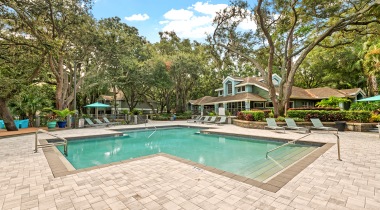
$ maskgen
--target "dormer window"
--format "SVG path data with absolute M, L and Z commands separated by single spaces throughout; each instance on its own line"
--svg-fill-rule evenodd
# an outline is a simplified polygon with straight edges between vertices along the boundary
M 241 86 L 243 87 L 238 87 L 237 90 L 238 93 L 243 92 L 245 92 L 245 86 Z
M 228 83 L 227 84 L 227 94 L 232 94 L 232 83 L 230 82 Z
M 223 91 L 221 89 L 219 92 L 220 97 L 221 96 L 223 95 Z

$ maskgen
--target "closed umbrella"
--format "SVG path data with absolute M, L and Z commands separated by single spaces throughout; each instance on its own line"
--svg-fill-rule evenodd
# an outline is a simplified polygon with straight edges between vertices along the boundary
M 360 102 L 365 101 L 380 101 L 380 95 L 375 96 L 371 97 L 358 100 L 356 100 Z
M 111 107 L 110 105 L 97 102 L 92 104 L 90 104 L 83 107 L 90 108 L 94 108 L 96 109 L 95 114 L 96 114 L 96 118 L 98 118 L 98 108 L 106 108 Z

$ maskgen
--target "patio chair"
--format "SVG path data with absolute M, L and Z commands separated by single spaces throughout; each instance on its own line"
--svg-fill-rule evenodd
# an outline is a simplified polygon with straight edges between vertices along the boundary
M 283 127 L 277 126 L 276 122 L 274 118 L 266 118 L 267 126 L 264 127 L 264 129 L 268 128 L 274 130 L 283 130 L 284 134 L 285 132 L 285 128 Z
M 284 127 L 292 130 L 302 131 L 302 130 L 306 132 L 304 133 L 306 133 L 310 132 L 308 128 L 302 127 L 297 126 L 295 121 L 293 120 L 295 119 L 289 118 L 285 118 L 285 119 L 287 126 Z
M 311 121 L 313 125 L 314 126 L 310 128 L 320 130 L 332 131 L 336 131 L 338 135 L 338 129 L 336 128 L 331 127 L 327 127 L 323 125 L 319 118 L 311 118 Z
M 220 120 L 214 123 L 218 125 L 225 124 L 226 123 L 227 117 L 223 116 L 219 119 Z
M 91 127 L 106 126 L 106 124 L 96 124 L 89 118 L 85 118 L 85 121 L 89 124 L 84 126 L 87 127 L 89 127 L 87 126 Z
M 108 127 L 110 124 L 103 122 L 98 119 L 95 118 L 94 120 L 96 123 L 96 125 L 103 125 Z
M 104 122 L 110 125 L 118 125 L 121 123 L 119 122 L 110 122 L 107 117 L 103 117 Z
M 209 116 L 205 116 L 202 121 L 201 119 L 199 122 L 202 123 L 207 123 L 211 117 Z
M 186 120 L 188 121 L 186 122 L 194 122 L 194 123 L 201 119 L 202 116 L 199 115 L 194 118 Z
M 215 123 L 216 119 L 216 116 L 213 116 L 209 119 L 210 120 L 205 123 L 210 124 Z

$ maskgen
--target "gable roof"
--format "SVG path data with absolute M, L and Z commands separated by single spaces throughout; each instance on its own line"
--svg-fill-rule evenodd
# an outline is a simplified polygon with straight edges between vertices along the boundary
M 215 103 L 232 102 L 243 101 L 247 100 L 254 101 L 264 102 L 268 101 L 264 98 L 258 95 L 251 93 L 238 93 L 240 94 L 225 96 L 217 97 L 205 96 L 196 100 L 190 100 L 189 102 L 193 105 L 214 105 Z
M 355 98 L 357 94 L 361 93 L 365 95 L 361 88 L 357 88 L 345 89 L 340 90 L 328 87 L 315 88 L 305 89 L 299 87 L 293 86 L 292 89 L 291 99 L 296 99 L 317 100 L 326 99 L 332 96 L 343 98 Z M 207 101 L 203 101 L 196 105 L 207 104 L 211 104 L 221 102 L 229 102 L 246 100 L 255 101 L 265 101 L 267 100 L 258 95 L 250 93 L 239 93 L 233 96 L 226 96 L 212 97 Z M 267 91 L 269 90 L 269 86 L 265 82 L 264 77 L 245 77 L 247 78 L 233 77 L 229 76 L 222 82 L 225 82 L 228 78 L 232 79 L 236 81 L 242 81 L 234 87 L 240 87 L 248 85 L 253 85 Z M 279 93 L 278 87 L 276 87 L 276 93 Z M 215 91 L 223 90 L 223 88 L 219 88 Z

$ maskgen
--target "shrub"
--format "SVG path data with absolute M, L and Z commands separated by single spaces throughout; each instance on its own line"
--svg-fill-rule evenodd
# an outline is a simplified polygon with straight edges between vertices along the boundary
M 364 122 L 369 122 L 371 117 L 371 112 L 367 111 L 348 111 L 347 114 L 347 119 L 351 121 L 361 122 L 366 123 Z
M 290 108 L 287 110 L 332 110 L 339 111 L 340 109 L 340 108 L 324 107 L 301 107 L 297 108 Z
M 254 121 L 254 118 L 252 114 L 246 114 L 245 116 L 245 120 L 250 121 Z
M 369 103 L 365 102 L 355 102 L 357 103 L 352 103 L 350 107 L 350 110 L 365 111 L 379 111 L 380 109 L 380 102 L 373 102 Z
M 339 104 L 342 103 L 350 102 L 351 101 L 345 98 L 340 98 L 332 96 L 327 99 L 324 99 L 317 103 L 316 105 L 319 107 L 335 107 L 333 108 L 339 107 Z
M 241 120 L 245 120 L 245 118 L 243 112 L 242 113 L 241 111 L 237 113 L 237 119 Z
M 372 114 L 371 113 L 371 117 L 369 121 L 370 122 L 380 122 L 380 115 Z
M 238 113 L 238 120 L 239 118 L 239 113 L 243 114 L 242 115 L 242 120 L 247 120 L 246 117 L 248 115 L 252 115 L 252 121 L 262 121 L 264 119 L 265 115 L 263 111 L 242 111 Z
M 304 119 L 304 121 L 310 121 L 310 118 L 318 118 L 322 121 L 340 121 L 344 120 L 362 122 L 369 122 L 370 116 L 371 118 L 371 113 L 368 111 L 338 111 L 318 110 L 288 110 L 287 115 L 288 117 L 293 118 L 297 118 Z

